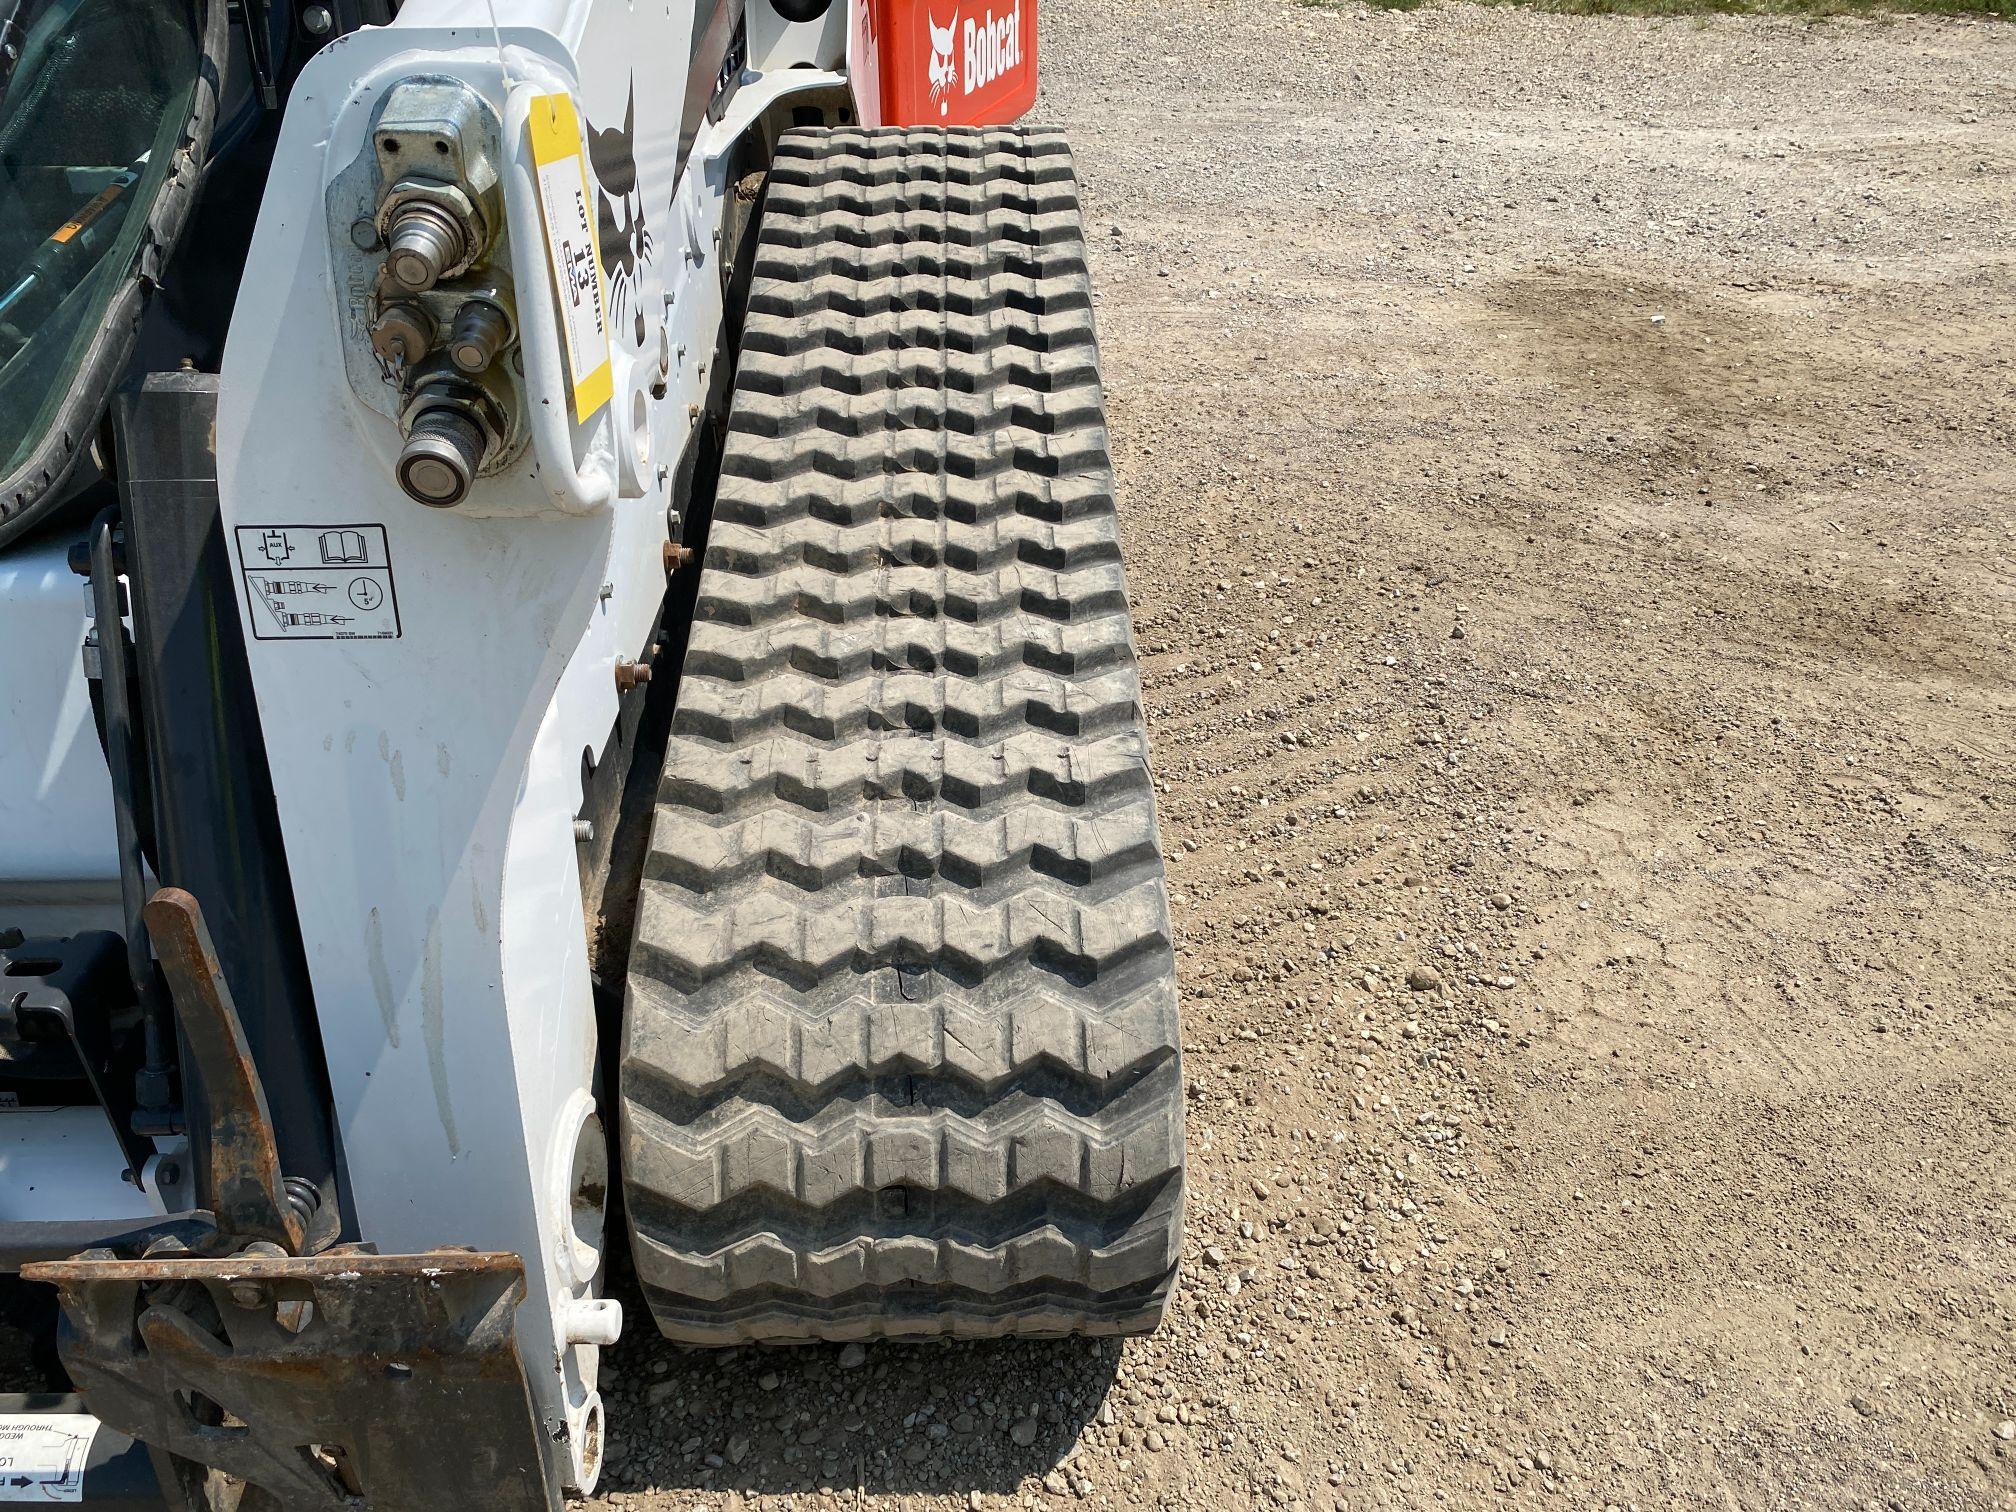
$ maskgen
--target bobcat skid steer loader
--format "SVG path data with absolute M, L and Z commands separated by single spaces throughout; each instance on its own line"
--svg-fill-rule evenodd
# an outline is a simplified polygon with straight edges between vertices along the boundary
M 639 1321 L 603 1291 L 612 1225 L 656 1327 L 687 1344 L 1135 1333 L 1158 1322 L 1180 1248 L 1182 1140 L 1176 994 L 1073 166 L 1056 135 L 1012 126 L 1035 99 L 1035 0 L 0 0 L 0 1297 L 63 1395 L 0 1401 L 0 1498 L 186 1508 L 546 1509 L 595 1485 L 603 1440 L 597 1352 Z

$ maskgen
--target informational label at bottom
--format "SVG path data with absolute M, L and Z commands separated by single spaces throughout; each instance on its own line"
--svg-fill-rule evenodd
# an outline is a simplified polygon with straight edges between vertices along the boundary
M 254 638 L 261 640 L 389 639 L 400 637 L 401 628 L 385 527 L 378 525 L 315 525 L 311 526 L 240 526 L 235 529 L 237 553 Z
M 0 1415 L 0 1503 L 80 1503 L 83 1498 L 85 1469 L 99 1424 L 93 1416 L 77 1414 Z

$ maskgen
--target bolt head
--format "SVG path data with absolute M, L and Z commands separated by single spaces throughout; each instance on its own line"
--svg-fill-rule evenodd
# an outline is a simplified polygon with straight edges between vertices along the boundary
M 328 34 L 334 23 L 334 18 L 331 12 L 325 5 L 311 4 L 302 11 L 302 22 L 305 30 L 310 34 L 318 37 Z

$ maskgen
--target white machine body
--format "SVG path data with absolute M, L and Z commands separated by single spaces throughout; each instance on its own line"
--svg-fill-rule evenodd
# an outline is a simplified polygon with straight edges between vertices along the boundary
M 405 0 L 394 24 L 338 37 L 313 56 L 292 89 L 222 361 L 216 442 L 219 496 L 256 702 L 313 991 L 356 1231 L 387 1254 L 454 1246 L 517 1252 L 526 1263 L 517 1339 L 544 1436 L 565 1446 L 560 1477 L 577 1493 L 593 1489 L 603 1441 L 596 1358 L 624 1326 L 619 1304 L 600 1298 L 607 1163 L 577 830 L 585 773 L 605 760 L 623 709 L 616 668 L 645 656 L 665 595 L 675 476 L 703 416 L 725 312 L 718 259 L 738 146 L 751 131 L 781 131 L 797 107 L 851 110 L 845 63 L 849 5 L 791 23 L 766 0 L 674 0 L 648 7 L 580 0 Z M 501 230 L 490 260 L 515 289 L 515 427 L 457 508 L 425 508 L 399 486 L 403 419 L 396 385 L 379 390 L 364 299 L 378 258 L 349 236 L 351 200 L 377 191 L 372 134 L 390 91 L 416 79 L 472 90 L 495 122 Z M 112 798 L 81 655 L 91 609 L 60 545 L 25 543 L 0 561 L 0 906 L 33 935 L 124 928 Z M 191 1203 L 175 1139 L 129 1181 L 101 1111 L 62 1108 L 0 1115 L 0 1218 L 61 1221 L 174 1213 Z M 578 417 L 548 257 L 529 113 L 564 95 L 579 125 L 584 202 L 617 243 L 598 248 L 611 394 Z M 725 79 L 688 80 L 704 38 L 719 40 L 739 9 L 745 31 Z
M 0 906 L 11 925 L 40 935 L 123 927 L 111 785 L 94 726 L 81 650 L 88 621 L 88 588 L 68 569 L 64 542 L 29 543 L 0 557 L 0 771 L 7 779 L 0 787 Z
M 459 1244 L 520 1253 L 528 1271 L 518 1339 L 544 1428 L 567 1443 L 573 1489 L 593 1487 L 601 1448 L 596 1353 L 621 1327 L 617 1304 L 598 1301 L 605 1169 L 596 1096 L 596 1030 L 575 830 L 586 768 L 603 759 L 624 698 L 614 670 L 645 652 L 663 597 L 673 474 L 696 425 L 723 316 L 718 250 L 732 154 L 740 136 L 793 98 L 843 90 L 844 5 L 800 25 L 751 0 L 741 82 L 679 158 L 687 57 L 699 30 L 692 0 L 654 7 L 519 0 L 484 0 L 408 0 L 395 25 L 343 37 L 313 58 L 293 91 L 223 360 L 217 443 L 224 531 L 246 591 L 239 605 L 359 1230 L 387 1253 Z M 502 122 L 503 264 L 516 278 L 529 441 L 454 509 L 423 508 L 394 481 L 401 429 L 352 387 L 362 325 L 328 209 L 333 185 L 370 151 L 374 114 L 393 85 L 425 75 L 471 87 Z M 606 297 L 613 396 L 582 423 L 573 416 L 541 229 L 527 111 L 551 94 L 567 95 L 581 124 L 589 196 L 604 193 L 625 240 Z M 264 584 L 327 581 L 347 624 L 281 624 Z M 598 184 L 592 165 L 612 154 L 634 161 L 634 183 Z

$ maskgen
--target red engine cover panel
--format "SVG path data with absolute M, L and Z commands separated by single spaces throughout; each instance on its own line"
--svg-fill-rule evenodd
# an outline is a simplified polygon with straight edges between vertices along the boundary
M 850 0 L 848 62 L 864 125 L 959 126 L 1008 124 L 1032 109 L 1037 89 L 1037 0 Z

